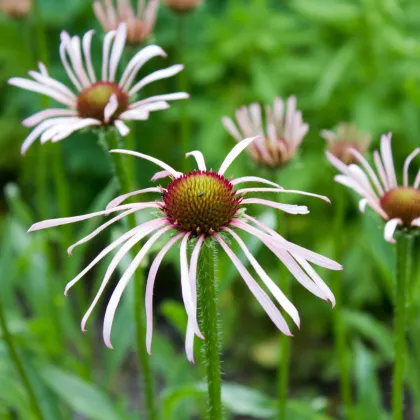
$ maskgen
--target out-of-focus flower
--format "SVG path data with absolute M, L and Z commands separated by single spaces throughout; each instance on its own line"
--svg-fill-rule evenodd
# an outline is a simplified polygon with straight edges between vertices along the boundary
M 155 242 L 166 234 L 170 234 L 153 261 L 147 278 L 145 302 L 147 325 L 147 350 L 151 351 L 153 308 L 153 291 L 156 274 L 164 256 L 175 243 L 180 242 L 181 289 L 188 320 L 186 339 L 186 352 L 189 360 L 193 362 L 193 343 L 195 335 L 202 337 L 197 321 L 197 306 L 196 283 L 198 259 L 201 247 L 219 244 L 227 254 L 249 288 L 274 323 L 284 334 L 291 335 L 288 325 L 277 307 L 265 291 L 261 288 L 229 245 L 227 240 L 236 242 L 242 250 L 249 262 L 277 302 L 291 317 L 298 326 L 300 322 L 298 311 L 264 270 L 237 233 L 247 233 L 255 236 L 282 261 L 298 281 L 313 294 L 334 304 L 333 294 L 309 263 L 313 263 L 331 270 L 341 270 L 340 264 L 288 241 L 264 224 L 247 214 L 246 207 L 255 204 L 271 207 L 292 214 L 308 214 L 308 207 L 280 203 L 247 196 L 256 193 L 294 193 L 317 197 L 329 201 L 326 197 L 304 192 L 287 190 L 272 182 L 259 177 L 247 176 L 231 180 L 225 177 L 225 173 L 234 160 L 255 138 L 250 138 L 238 143 L 225 158 L 218 172 L 207 169 L 203 155 L 198 151 L 187 153 L 196 159 L 199 169 L 184 175 L 154 157 L 127 150 L 112 150 L 111 152 L 131 155 L 151 161 L 163 169 L 152 177 L 153 181 L 169 177 L 170 181 L 166 188 L 152 187 L 122 195 L 111 201 L 104 211 L 80 216 L 39 222 L 31 227 L 31 231 L 72 223 L 115 212 L 123 211 L 69 248 L 69 254 L 77 246 L 93 238 L 107 227 L 130 214 L 149 209 L 154 219 L 143 223 L 124 234 L 109 245 L 76 277 L 66 286 L 65 294 L 76 283 L 96 264 L 114 249 L 121 247 L 110 263 L 98 292 L 82 321 L 81 327 L 84 332 L 87 320 L 98 301 L 117 266 L 131 248 L 152 233 L 123 275 L 112 294 L 106 310 L 103 330 L 104 342 L 111 348 L 111 328 L 119 301 L 131 277 Z M 120 204 L 127 198 L 144 193 L 155 193 L 158 197 L 154 201 Z M 236 189 L 239 185 L 248 183 L 266 184 L 270 187 L 257 187 Z M 193 243 L 194 247 L 189 264 L 187 257 L 187 245 Z
M 322 130 L 321 135 L 327 142 L 327 150 L 336 157 L 346 164 L 356 163 L 356 159 L 349 150 L 354 149 L 359 151 L 363 156 L 369 147 L 371 140 L 371 134 L 359 131 L 354 125 L 346 123 L 340 123 L 335 132 L 330 130 Z
M 159 5 L 159 0 L 149 0 L 146 7 L 144 0 L 138 0 L 137 9 L 137 13 L 133 8 L 130 0 L 116 0 L 116 7 L 113 6 L 112 0 L 96 0 L 93 4 L 93 8 L 96 16 L 101 25 L 106 32 L 117 29 L 120 23 L 125 23 L 127 26 L 127 44 L 136 45 L 143 43 L 153 31 L 156 20 L 157 13 Z
M 28 16 L 32 12 L 33 4 L 32 0 L 0 0 L 0 8 L 3 13 L 8 16 L 14 19 L 22 19 Z
M 165 0 L 165 3 L 168 8 L 177 13 L 186 13 L 191 11 L 197 7 L 202 3 L 202 0 Z
M 263 120 L 261 105 L 254 103 L 249 106 L 244 106 L 236 110 L 236 120 L 237 126 L 230 118 L 226 116 L 222 118 L 222 122 L 228 132 L 239 142 L 243 137 L 260 136 L 248 149 L 252 158 L 256 163 L 273 168 L 282 166 L 293 158 L 309 128 L 308 124 L 304 123 L 302 119 L 302 113 L 296 109 L 296 99 L 294 95 L 288 98 L 286 108 L 282 99 L 278 97 L 275 98 L 273 106 L 265 105 L 265 124 Z
M 147 120 L 150 112 L 169 108 L 167 101 L 189 98 L 189 94 L 182 92 L 152 96 L 138 101 L 134 100 L 141 89 L 152 82 L 173 76 L 183 69 L 183 65 L 174 65 L 165 69 L 158 70 L 144 77 L 135 83 L 135 79 L 142 66 L 153 57 L 159 56 L 166 57 L 166 53 L 158 45 L 149 45 L 141 50 L 130 60 L 118 82 L 116 80 L 116 73 L 124 47 L 127 33 L 125 24 L 120 24 L 117 30 L 108 32 L 104 39 L 101 77 L 97 80 L 91 57 L 91 42 L 94 31 L 87 32 L 81 41 L 78 36 L 70 37 L 66 31 L 61 33 L 60 55 L 65 71 L 76 89 L 77 95 L 61 82 L 50 77 L 45 66 L 41 62 L 39 66 L 40 72 L 30 71 L 29 75 L 35 80 L 16 78 L 9 79 L 9 84 L 49 96 L 67 107 L 42 110 L 23 121 L 24 126 L 35 127 L 22 144 L 22 155 L 39 136 L 42 144 L 48 141 L 56 142 L 85 127 L 100 126 L 115 126 L 122 136 L 128 135 L 129 129 L 123 120 Z
M 374 151 L 374 160 L 376 172 L 359 151 L 350 148 L 350 152 L 361 166 L 354 164 L 346 165 L 329 152 L 326 153 L 328 159 L 342 174 L 335 176 L 335 180 L 353 190 L 362 197 L 359 204 L 360 209 L 363 213 L 368 205 L 386 221 L 384 232 L 385 239 L 389 242 L 395 242 L 393 236 L 398 227 L 405 230 L 415 229 L 420 226 L 420 170 L 418 171 L 412 186 L 409 185 L 409 167 L 411 162 L 420 152 L 420 148 L 415 149 L 407 158 L 404 164 L 402 186 L 398 185 L 391 148 L 391 133 L 381 137 L 381 151 Z

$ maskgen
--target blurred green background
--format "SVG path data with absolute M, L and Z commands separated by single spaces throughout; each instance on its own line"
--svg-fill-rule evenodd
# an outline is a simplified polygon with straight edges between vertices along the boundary
M 271 103 L 275 96 L 297 95 L 298 106 L 310 128 L 298 156 L 284 170 L 267 172 L 255 166 L 245 154 L 233 165 L 228 175 L 264 175 L 286 187 L 327 195 L 334 200 L 337 190 L 332 181 L 334 172 L 325 159 L 320 130 L 334 127 L 339 121 L 348 121 L 373 134 L 373 147 L 377 147 L 381 133 L 392 131 L 397 173 L 401 174 L 403 160 L 420 142 L 420 2 L 413 0 L 284 0 L 210 0 L 182 20 L 186 28 L 186 43 L 178 44 L 178 18 L 162 2 L 154 34 L 150 40 L 168 51 L 166 62 L 158 57 L 145 65 L 142 74 L 181 60 L 185 63 L 191 97 L 187 105 L 192 127 L 192 148 L 202 150 L 210 167 L 217 168 L 234 143 L 219 121 L 223 115 L 233 116 L 235 108 L 251 102 Z M 78 325 L 106 268 L 106 260 L 76 286 L 67 299 L 62 294 L 65 284 L 109 242 L 106 232 L 68 259 L 65 249 L 102 221 L 94 220 L 67 230 L 58 228 L 44 233 L 26 234 L 29 225 L 42 218 L 63 217 L 101 209 L 118 191 L 110 179 L 109 161 L 92 132 L 76 134 L 58 144 L 34 145 L 23 158 L 18 151 L 29 130 L 21 126 L 21 120 L 46 106 L 39 95 L 7 86 L 7 78 L 25 75 L 40 58 L 36 37 L 44 30 L 48 44 L 48 69 L 53 77 L 68 83 L 58 55 L 60 30 L 80 35 L 95 27 L 94 52 L 98 69 L 103 32 L 93 14 L 90 0 L 38 0 L 38 13 L 18 21 L 0 17 L 0 82 L 1 89 L 0 138 L 0 291 L 9 324 L 41 403 L 45 420 L 80 418 L 103 420 L 139 418 L 143 409 L 134 352 L 132 293 L 126 292 L 118 311 L 113 333 L 114 351 L 107 350 L 100 337 L 105 298 L 95 312 L 85 336 Z M 358 420 L 387 419 L 390 402 L 392 347 L 392 288 L 394 249 L 383 240 L 383 223 L 370 210 L 363 218 L 357 211 L 356 198 L 345 192 L 348 199 L 344 237 L 345 244 L 343 282 L 346 325 L 349 333 L 350 363 Z M 278 333 L 230 263 L 221 252 L 219 266 L 225 390 L 224 398 L 229 418 L 273 418 L 276 407 L 276 368 L 281 352 Z M 342 418 L 332 323 L 334 313 L 329 304 L 314 297 L 294 282 L 291 298 L 300 312 L 302 325 L 292 340 L 291 382 L 288 411 L 290 420 L 325 420 Z M 186 318 L 181 298 L 177 256 L 175 251 L 166 258 L 157 279 L 155 294 L 155 332 L 151 359 L 163 419 L 194 419 L 204 402 L 203 366 L 188 364 L 183 349 Z M 153 113 L 148 121 L 136 123 L 136 149 L 179 167 L 180 153 L 178 148 L 180 103 L 174 102 L 170 110 Z M 290 240 L 324 255 L 332 256 L 331 222 L 335 207 L 315 199 L 289 195 L 287 201 L 309 205 L 310 215 L 286 217 Z M 418 268 L 413 283 L 410 332 L 409 386 L 406 401 L 406 419 L 420 419 L 420 366 L 419 273 Z M 32 419 L 28 399 L 11 365 L 5 347 L 0 340 L 0 419 Z M 71 214 L 59 214 L 52 161 L 62 155 L 70 184 Z M 257 241 L 246 240 L 273 279 L 279 278 L 279 264 Z M 134 160 L 138 184 L 146 185 L 156 168 L 146 162 Z M 177 91 L 176 77 L 146 87 L 146 95 Z M 38 180 L 48 179 L 47 197 L 40 201 L 36 194 Z M 275 226 L 276 215 L 268 210 L 258 216 Z M 109 235 L 116 236 L 122 228 L 116 226 Z M 328 284 L 328 272 L 321 273 Z

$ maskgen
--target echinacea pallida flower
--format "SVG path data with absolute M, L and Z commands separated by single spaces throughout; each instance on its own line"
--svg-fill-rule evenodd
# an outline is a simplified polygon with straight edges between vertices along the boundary
M 364 155 L 369 147 L 371 139 L 370 134 L 361 132 L 354 125 L 346 123 L 340 123 L 335 131 L 327 130 L 321 130 L 321 136 L 327 141 L 327 150 L 333 155 L 346 164 L 357 163 L 356 159 L 350 151 L 350 149 L 354 149 L 363 155 Z
M 405 229 L 414 229 L 420 226 L 420 169 L 417 173 L 413 185 L 409 185 L 409 167 L 411 162 L 420 152 L 420 148 L 416 149 L 406 158 L 403 169 L 403 181 L 402 186 L 398 184 L 391 147 L 391 133 L 381 136 L 380 153 L 375 150 L 374 155 L 375 170 L 357 150 L 349 149 L 360 165 L 353 164 L 347 165 L 327 151 L 327 157 L 333 166 L 342 173 L 333 178 L 338 182 L 350 188 L 362 197 L 359 203 L 360 210 L 364 212 L 367 205 L 373 209 L 386 222 L 384 232 L 385 239 L 389 242 L 396 242 L 393 238 L 395 232 L 398 227 Z
M 115 212 L 120 213 L 68 249 L 70 254 L 75 247 L 93 238 L 107 227 L 130 214 L 149 209 L 155 214 L 153 219 L 141 224 L 124 234 L 105 248 L 81 273 L 68 283 L 65 293 L 96 264 L 114 249 L 120 247 L 110 263 L 98 292 L 82 321 L 81 327 L 84 332 L 86 323 L 118 264 L 133 246 L 148 236 L 152 235 L 144 244 L 119 281 L 113 292 L 106 309 L 103 331 L 104 343 L 111 348 L 111 329 L 118 304 L 131 277 L 155 242 L 169 234 L 152 263 L 147 277 L 145 302 L 147 323 L 147 350 L 151 352 L 153 299 L 153 291 L 156 274 L 165 255 L 175 244 L 180 242 L 181 291 L 188 318 L 186 340 L 186 352 L 189 360 L 193 362 L 193 341 L 195 335 L 203 338 L 197 323 L 197 302 L 196 283 L 198 259 L 201 247 L 218 243 L 230 258 L 248 287 L 274 323 L 284 334 L 291 335 L 288 325 L 277 307 L 253 277 L 229 245 L 227 239 L 237 243 L 262 281 L 278 303 L 290 316 L 299 327 L 298 311 L 264 270 L 240 237 L 239 233 L 247 233 L 255 236 L 281 260 L 300 283 L 313 294 L 334 304 L 334 296 L 309 263 L 313 263 L 328 269 L 338 270 L 342 268 L 338 263 L 290 242 L 261 222 L 246 213 L 247 205 L 262 205 L 293 214 L 308 214 L 307 206 L 283 204 L 264 199 L 248 197 L 253 193 L 295 193 L 318 197 L 328 201 L 326 197 L 304 192 L 285 190 L 278 185 L 259 177 L 247 176 L 231 180 L 225 177 L 225 173 L 233 161 L 255 138 L 250 138 L 238 143 L 226 157 L 217 173 L 206 168 L 203 155 L 197 150 L 186 155 L 195 157 L 199 169 L 184 175 L 156 158 L 129 150 L 114 150 L 110 152 L 132 155 L 153 162 L 162 168 L 151 180 L 171 178 L 167 187 L 152 187 L 122 195 L 111 201 L 105 210 L 86 215 L 45 221 L 34 224 L 30 231 L 76 222 Z M 127 199 L 143 193 L 155 193 L 158 198 L 152 201 L 129 204 L 120 204 Z M 249 183 L 265 184 L 269 186 L 237 189 L 239 185 Z M 187 247 L 190 243 L 195 245 L 189 262 L 187 256 Z
M 180 14 L 186 13 L 191 11 L 200 5 L 203 1 L 204 0 L 165 0 L 165 3 L 168 8 L 177 13 L 182 13 Z
M 3 13 L 11 18 L 16 19 L 22 19 L 26 17 L 31 13 L 33 6 L 33 0 L 0 0 L 0 8 Z
M 136 45 L 143 43 L 149 36 L 153 30 L 159 5 L 159 0 L 149 0 L 146 6 L 144 0 L 138 0 L 137 8 L 136 12 L 132 7 L 131 0 L 116 0 L 116 7 L 113 6 L 113 0 L 95 0 L 93 4 L 93 8 L 96 16 L 101 25 L 106 32 L 116 29 L 121 22 L 127 24 L 127 44 Z
M 87 127 L 100 126 L 115 126 L 122 136 L 128 135 L 129 130 L 123 120 L 147 120 L 151 111 L 166 109 L 169 107 L 167 101 L 188 98 L 188 94 L 181 92 L 153 96 L 136 101 L 136 97 L 143 87 L 155 81 L 173 76 L 183 69 L 183 65 L 176 65 L 156 71 L 135 82 L 136 76 L 144 64 L 152 58 L 158 56 L 166 57 L 166 53 L 158 45 L 150 45 L 136 53 L 127 65 L 118 81 L 116 81 L 117 70 L 123 51 L 127 34 L 126 24 L 121 24 L 116 31 L 111 31 L 106 34 L 103 43 L 103 50 L 101 76 L 97 79 L 91 56 L 91 42 L 94 31 L 87 32 L 81 41 L 78 36 L 71 37 L 64 30 L 61 34 L 60 55 L 62 63 L 68 76 L 77 92 L 77 95 L 63 83 L 50 77 L 46 68 L 41 62 L 39 66 L 40 72 L 30 71 L 29 75 L 35 80 L 20 78 L 11 78 L 8 84 L 49 96 L 67 108 L 54 108 L 43 110 L 24 120 L 23 125 L 30 127 L 35 127 L 22 144 L 21 151 L 23 155 L 36 139 L 40 137 L 41 143 L 60 141 L 76 131 Z
M 236 125 L 231 118 L 226 116 L 222 118 L 222 122 L 227 131 L 234 137 L 236 141 L 241 141 L 244 137 L 259 136 L 257 140 L 250 146 L 248 150 L 252 159 L 258 164 L 273 168 L 279 167 L 290 161 L 295 155 L 309 129 L 308 124 L 304 123 L 302 119 L 302 113 L 296 109 L 296 99 L 294 95 L 288 98 L 286 105 L 280 97 L 276 97 L 272 107 L 266 104 L 264 119 L 261 107 L 258 103 L 253 103 L 247 107 L 246 105 L 236 110 Z

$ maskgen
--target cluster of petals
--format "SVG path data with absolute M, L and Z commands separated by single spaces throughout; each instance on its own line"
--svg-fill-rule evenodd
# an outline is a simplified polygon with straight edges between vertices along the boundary
M 364 213 L 366 206 L 371 207 L 382 219 L 386 221 L 384 232 L 385 239 L 389 242 L 395 242 L 394 235 L 397 228 L 404 226 L 404 221 L 398 217 L 391 217 L 384 208 L 383 203 L 384 197 L 391 192 L 401 189 L 411 189 L 417 197 L 420 197 L 420 170 L 419 170 L 411 187 L 409 184 L 409 169 L 411 162 L 416 156 L 420 154 L 420 148 L 416 149 L 406 158 L 403 169 L 403 182 L 402 187 L 398 185 L 394 164 L 391 146 L 391 133 L 381 136 L 380 151 L 374 151 L 374 169 L 360 152 L 354 149 L 350 149 L 350 152 L 359 163 L 347 165 L 328 152 L 326 154 L 329 161 L 341 174 L 335 176 L 334 180 L 348 187 L 362 197 L 359 203 L 359 208 Z M 420 227 L 420 213 L 417 217 L 410 221 L 408 228 Z M 420 203 L 412 203 L 415 204 L 420 205 Z
M 147 120 L 151 111 L 167 109 L 169 105 L 167 101 L 189 98 L 188 93 L 172 93 L 153 96 L 138 101 L 134 100 L 141 89 L 152 82 L 173 76 L 183 69 L 183 65 L 174 65 L 167 68 L 155 71 L 135 82 L 136 77 L 142 66 L 152 58 L 157 56 L 166 57 L 166 53 L 158 45 L 150 45 L 137 52 L 129 62 L 124 70 L 120 79 L 116 82 L 117 71 L 125 45 L 127 33 L 126 24 L 120 24 L 117 30 L 110 31 L 104 36 L 102 61 L 101 78 L 97 79 L 91 56 L 91 43 L 94 31 L 88 31 L 81 40 L 78 36 L 70 36 L 65 30 L 61 34 L 61 41 L 59 50 L 62 63 L 67 74 L 77 92 L 77 95 L 63 83 L 51 77 L 43 64 L 39 63 L 39 72 L 31 71 L 29 73 L 33 80 L 15 77 L 9 80 L 9 84 L 48 96 L 66 107 L 41 110 L 23 121 L 23 125 L 30 127 L 35 127 L 23 143 L 21 149 L 22 155 L 40 136 L 41 144 L 49 141 L 56 142 L 62 140 L 78 130 L 88 127 L 114 124 L 122 136 L 128 135 L 129 129 L 123 120 Z M 123 94 L 127 96 L 129 105 L 122 113 L 116 114 L 119 106 L 117 95 L 112 94 L 104 109 L 103 119 L 87 118 L 78 112 L 78 95 L 99 83 L 111 83 L 116 84 Z
M 167 218 L 162 197 L 166 189 L 160 186 L 147 188 L 119 196 L 110 202 L 105 210 L 81 216 L 49 220 L 34 224 L 29 231 L 38 230 L 80 221 L 113 213 L 119 213 L 68 249 L 70 255 L 74 248 L 90 240 L 108 227 L 131 214 L 148 209 L 153 219 L 143 223 L 125 233 L 102 250 L 92 262 L 66 286 L 65 293 L 99 262 L 112 251 L 119 248 L 109 265 L 99 289 L 81 324 L 81 328 L 84 332 L 86 323 L 121 260 L 138 243 L 151 235 L 134 258 L 118 282 L 111 296 L 105 312 L 103 335 L 105 344 L 112 349 L 111 330 L 116 310 L 123 293 L 135 271 L 139 266 L 156 241 L 166 237 L 164 243 L 155 257 L 148 272 L 145 296 L 147 327 L 146 341 L 147 351 L 151 352 L 153 321 L 153 292 L 156 276 L 160 265 L 167 252 L 176 244 L 180 244 L 179 253 L 181 285 L 182 296 L 188 319 L 185 348 L 188 359 L 193 362 L 193 342 L 195 336 L 204 338 L 199 328 L 197 320 L 197 292 L 196 288 L 198 260 L 202 247 L 220 245 L 235 266 L 251 292 L 280 331 L 287 335 L 291 335 L 288 325 L 278 307 L 255 279 L 229 244 L 233 242 L 238 244 L 252 267 L 262 282 L 273 296 L 275 301 L 292 319 L 299 327 L 300 323 L 298 311 L 262 267 L 238 233 L 245 233 L 255 236 L 284 264 L 302 286 L 321 299 L 328 300 L 334 305 L 334 295 L 313 268 L 310 263 L 332 270 L 342 270 L 341 265 L 330 259 L 288 241 L 275 231 L 247 213 L 245 206 L 257 204 L 274 208 L 292 214 L 308 214 L 307 206 L 284 204 L 257 198 L 248 198 L 248 194 L 261 193 L 295 193 L 317 197 L 329 201 L 326 197 L 304 192 L 287 190 L 276 184 L 263 178 L 247 176 L 228 180 L 235 188 L 242 184 L 255 183 L 266 187 L 241 188 L 235 192 L 243 198 L 237 212 L 228 223 L 210 235 L 199 234 L 181 229 Z M 184 175 L 158 159 L 138 152 L 125 150 L 112 150 L 111 153 L 122 153 L 145 159 L 158 165 L 161 169 L 152 179 L 154 181 L 169 177 L 171 182 Z M 222 177 L 233 161 L 256 138 L 250 138 L 242 141 L 235 146 L 224 160 L 217 174 Z M 157 198 L 152 201 L 122 204 L 127 198 L 145 193 L 155 193 Z M 186 155 L 195 157 L 199 171 L 207 171 L 203 155 L 197 150 Z M 189 244 L 193 245 L 192 255 L 188 262 L 187 248 Z
M 133 45 L 137 45 L 143 42 L 149 37 L 153 30 L 156 20 L 159 4 L 159 0 L 149 0 L 146 7 L 145 0 L 138 0 L 137 5 L 137 11 L 134 10 L 130 0 L 116 0 L 116 7 L 114 7 L 112 0 L 96 0 L 93 4 L 93 8 L 96 16 L 102 27 L 106 32 L 117 29 L 120 23 L 125 23 L 127 26 L 127 44 Z
M 371 135 L 368 133 L 361 132 L 355 125 L 347 123 L 340 123 L 337 127 L 335 131 L 329 130 L 322 130 L 320 134 L 327 142 L 327 150 L 336 157 L 346 164 L 356 163 L 355 158 L 350 151 L 351 148 L 359 151 L 363 156 L 368 149 L 371 141 Z
M 226 129 L 238 142 L 245 137 L 259 136 L 258 140 L 253 143 L 249 150 L 250 155 L 256 163 L 271 167 L 281 166 L 292 159 L 296 153 L 309 129 L 308 124 L 304 123 L 302 119 L 302 112 L 296 109 L 296 99 L 294 95 L 288 98 L 286 105 L 280 97 L 275 97 L 272 108 L 269 104 L 265 106 L 265 124 L 263 117 L 263 112 L 259 103 L 253 103 L 248 106 L 243 106 L 236 110 L 236 125 L 231 118 L 226 116 L 222 118 L 222 122 Z

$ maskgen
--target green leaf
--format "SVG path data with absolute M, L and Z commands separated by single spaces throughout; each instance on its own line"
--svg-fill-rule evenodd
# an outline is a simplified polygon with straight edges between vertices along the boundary
M 79 414 L 86 416 L 90 419 L 95 420 L 122 420 L 121 414 L 116 411 L 111 400 L 96 385 L 89 383 L 70 373 L 52 366 L 47 366 L 42 369 L 40 373 L 47 386 L 54 392 L 70 407 Z

